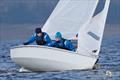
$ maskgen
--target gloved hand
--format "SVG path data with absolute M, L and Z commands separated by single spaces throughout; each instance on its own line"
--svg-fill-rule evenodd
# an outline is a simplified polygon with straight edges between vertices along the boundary
M 30 43 L 26 42 L 24 43 L 22 44 L 24 45 L 28 45 Z

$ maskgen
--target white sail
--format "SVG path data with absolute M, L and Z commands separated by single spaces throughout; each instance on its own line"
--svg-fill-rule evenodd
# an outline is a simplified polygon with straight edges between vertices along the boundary
M 104 28 L 106 20 L 107 15 L 110 2 L 110 0 L 106 0 L 106 1 L 103 11 L 102 11 L 94 17 L 93 16 L 93 20 L 92 18 L 91 21 L 82 27 L 79 32 L 78 39 L 78 51 L 80 54 L 82 53 L 86 54 L 84 53 L 92 53 L 92 52 L 96 54 L 97 56 L 99 53 L 100 48 L 103 35 Z
M 53 12 L 52 13 L 43 27 L 43 31 L 47 32 L 52 38 L 57 31 L 61 32 L 65 38 L 70 38 L 75 36 L 78 32 L 81 26 L 83 26 L 85 24 L 87 20 L 91 19 L 93 15 L 97 5 L 98 1 L 99 0 L 60 0 L 57 5 Z

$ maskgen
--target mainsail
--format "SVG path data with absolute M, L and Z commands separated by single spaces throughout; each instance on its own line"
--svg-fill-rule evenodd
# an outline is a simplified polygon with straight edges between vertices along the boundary
M 78 37 L 78 51 L 80 54 L 85 53 L 83 54 L 88 53 L 95 53 L 97 55 L 99 54 L 101 43 L 103 35 L 104 29 L 105 24 L 107 15 L 110 2 L 110 0 L 106 0 L 106 1 L 103 11 L 102 11 L 96 15 L 96 16 L 92 18 L 90 22 L 86 24 L 80 29 Z
M 78 32 L 81 26 L 83 26 L 86 22 L 86 21 L 91 19 L 93 15 L 97 5 L 98 1 L 99 0 L 60 0 L 57 5 L 53 12 L 52 13 L 43 27 L 43 31 L 47 32 L 53 39 L 54 34 L 59 31 L 60 32 L 61 32 L 64 37 L 67 38 L 71 38 L 75 36 Z

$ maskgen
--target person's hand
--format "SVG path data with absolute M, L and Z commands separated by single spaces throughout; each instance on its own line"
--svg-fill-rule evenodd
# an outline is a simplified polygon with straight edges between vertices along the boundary
M 30 43 L 26 42 L 24 43 L 22 44 L 24 45 L 28 45 Z

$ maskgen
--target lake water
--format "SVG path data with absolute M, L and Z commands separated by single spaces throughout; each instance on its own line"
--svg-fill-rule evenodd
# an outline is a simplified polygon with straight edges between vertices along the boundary
M 26 28 L 27 27 L 9 26 L 11 27 L 0 26 L 1 30 L 0 38 L 1 36 L 0 43 L 0 80 L 120 80 L 120 25 L 116 26 L 110 26 L 110 25 L 106 27 L 102 44 L 100 53 L 99 60 L 97 64 L 99 64 L 99 65 L 96 69 L 92 70 L 81 70 L 71 71 L 53 72 L 39 72 L 21 73 L 19 72 L 20 66 L 16 64 L 13 62 L 12 61 L 10 57 L 10 53 L 9 51 L 11 47 L 22 44 L 23 41 L 28 38 L 28 37 L 31 33 L 30 31 L 34 30 L 35 29 L 30 27 L 30 26 Z M 109 71 L 113 74 L 110 76 L 106 75 L 106 71 Z M 4 31 L 8 30 L 7 31 L 7 32 Z M 27 29 L 27 33 L 26 31 Z M 14 34 L 15 33 L 17 34 Z

